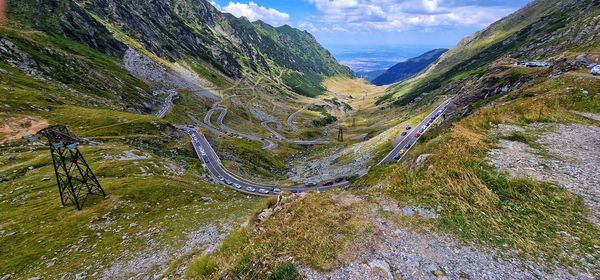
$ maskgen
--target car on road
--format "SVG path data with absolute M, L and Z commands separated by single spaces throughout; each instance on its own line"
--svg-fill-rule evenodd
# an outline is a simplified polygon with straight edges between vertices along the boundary
M 253 187 L 249 187 L 251 186 L 247 187 L 246 186 L 246 190 L 250 192 L 254 192 L 257 190 Z
M 410 143 L 405 146 L 406 149 L 410 149 L 412 147 L 412 143 L 411 145 Z
M 393 159 L 397 161 L 401 159 L 402 157 L 402 155 L 401 154 L 397 154 Z
M 241 189 L 242 187 L 240 184 L 236 183 L 234 183 L 233 186 L 237 189 Z
M 401 136 L 405 136 L 409 133 L 405 131 L 406 132 L 402 132 Z
M 421 133 L 417 133 L 415 136 L 415 138 L 419 138 L 422 134 Z
M 413 127 L 409 126 L 405 128 L 407 129 L 405 130 L 408 130 L 413 129 L 411 128 Z
M 191 129 L 195 129 L 195 126 L 193 125 L 187 125 L 187 127 Z
M 338 177 L 340 178 L 336 178 L 335 181 L 337 183 L 338 183 L 342 182 L 346 180 L 346 178 L 342 177 Z
M 202 156 L 202 157 L 206 163 L 209 163 L 210 162 L 208 157 L 205 155 Z
M 222 176 L 218 176 L 218 178 L 220 181 L 224 181 L 226 179 Z
M 291 192 L 294 193 L 300 193 L 303 191 L 296 189 L 292 189 Z
M 226 178 L 224 182 L 228 185 L 233 185 L 233 181 L 232 183 L 231 181 L 227 179 Z
M 334 181 L 328 181 L 330 182 L 326 182 L 322 185 L 325 186 L 330 186 L 334 185 Z
M 304 185 L 307 187 L 313 187 L 317 186 L 317 183 L 313 182 L 308 182 Z
M 262 189 L 262 188 L 258 190 L 259 193 L 264 194 L 269 194 L 269 191 L 265 189 Z
M 273 191 L 274 194 L 280 194 L 281 193 L 281 189 L 279 188 L 274 188 Z

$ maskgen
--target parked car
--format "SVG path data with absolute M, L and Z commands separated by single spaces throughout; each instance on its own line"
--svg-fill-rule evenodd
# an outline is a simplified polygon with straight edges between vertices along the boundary
M 262 194 L 269 194 L 269 191 L 265 189 L 260 188 L 258 192 Z
M 342 177 L 338 178 L 337 179 L 336 177 L 335 182 L 338 183 L 342 182 L 346 180 L 346 178 Z
M 274 194 L 280 194 L 281 193 L 281 189 L 279 188 L 274 188 L 273 191 Z
M 407 129 L 405 130 L 408 130 L 413 129 L 411 128 L 413 127 L 409 126 L 405 128 Z
M 331 181 L 324 183 L 323 186 L 330 186 L 334 185 L 334 181 Z
M 313 182 L 308 182 L 304 185 L 307 187 L 312 187 L 317 186 L 317 183 Z
M 249 187 L 251 186 L 247 187 L 246 186 L 246 190 L 250 192 L 254 192 L 257 190 L 253 187 Z

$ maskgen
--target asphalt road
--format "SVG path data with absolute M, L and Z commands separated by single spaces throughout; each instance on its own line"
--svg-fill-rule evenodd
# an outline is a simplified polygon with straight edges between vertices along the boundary
M 167 97 L 162 105 L 162 108 L 156 113 L 156 117 L 161 118 L 163 118 L 168 111 L 169 111 L 173 104 L 173 99 L 177 96 L 177 92 L 175 91 L 169 91 L 169 96 Z
M 305 146 L 324 145 L 332 143 L 328 141 L 323 141 L 313 140 L 309 141 L 297 140 L 292 140 L 288 139 L 272 128 L 271 129 L 270 124 L 275 124 L 278 130 L 283 132 L 282 124 L 280 122 L 274 121 L 266 121 L 261 123 L 261 126 L 273 134 L 276 140 L 279 141 L 285 142 L 298 145 Z
M 431 123 L 441 117 L 445 111 L 447 106 L 451 101 L 451 99 L 445 101 L 416 126 L 411 128 L 411 130 L 406 130 L 407 134 L 394 148 L 388 155 L 377 164 L 379 165 L 395 161 L 399 161 L 415 144 L 424 133 L 428 131 L 431 126 L 427 124 L 431 122 Z M 404 154 L 400 155 L 400 150 L 404 150 Z M 424 128 L 422 127 L 427 126 Z
M 262 143 L 264 149 L 272 149 L 277 147 L 277 144 L 269 140 L 253 135 L 235 130 L 231 128 L 224 124 L 224 119 L 227 113 L 227 108 L 221 107 L 215 107 L 217 108 L 210 109 L 205 116 L 204 121 L 206 125 L 214 127 L 211 122 L 212 115 L 216 112 L 220 112 L 218 117 L 217 122 L 220 128 L 227 133 L 239 135 L 243 138 L 253 141 L 257 141 Z
M 181 126 L 179 128 L 185 132 L 191 137 L 193 146 L 198 156 L 205 164 L 212 175 L 218 178 L 223 178 L 220 182 L 237 191 L 248 194 L 263 196 L 277 195 L 278 193 L 274 192 L 275 186 L 268 186 L 242 179 L 232 175 L 225 170 L 218 156 L 204 136 L 194 128 Z M 340 178 L 327 181 L 319 182 L 314 185 L 309 187 L 302 185 L 280 188 L 283 191 L 290 191 L 295 193 L 309 191 L 325 191 L 337 188 L 344 188 L 349 186 L 349 181 L 345 178 Z M 262 189 L 264 193 L 258 191 Z

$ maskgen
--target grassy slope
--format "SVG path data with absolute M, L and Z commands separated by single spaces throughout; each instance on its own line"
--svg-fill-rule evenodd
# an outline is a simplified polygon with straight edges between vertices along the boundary
M 157 248 L 167 248 L 174 251 L 186 242 L 188 234 L 209 225 L 235 224 L 259 207 L 262 199 L 250 199 L 218 186 L 205 183 L 198 177 L 207 172 L 200 165 L 186 137 L 179 137 L 166 121 L 180 119 L 184 114 L 180 108 L 173 109 L 165 121 L 151 116 L 124 112 L 137 103 L 149 101 L 141 91 L 149 90 L 147 86 L 127 73 L 118 60 L 75 42 L 33 31 L 4 29 L 0 36 L 10 39 L 40 63 L 53 69 L 49 79 L 34 78 L 7 64 L 0 63 L 3 72 L 0 78 L 0 126 L 22 116 L 36 116 L 48 120 L 50 124 L 66 124 L 76 135 L 102 141 L 99 147 L 82 147 L 82 151 L 110 197 L 106 200 L 95 198 L 89 201 L 82 212 L 75 211 L 72 206 L 61 208 L 48 151 L 44 146 L 28 145 L 23 140 L 0 145 L 0 275 L 11 273 L 17 278 L 40 276 L 51 279 L 58 278 L 66 272 L 79 273 L 89 265 L 93 268 L 87 273 L 101 272 L 115 261 L 125 262 L 134 256 L 133 252 L 144 252 L 150 239 Z M 191 110 L 202 110 L 202 106 L 194 94 L 183 93 L 175 103 Z M 116 159 L 126 151 L 149 155 L 148 159 L 126 160 Z M 202 197 L 210 197 L 215 201 L 208 204 L 197 202 Z M 42 183 L 41 178 L 52 178 Z
M 526 59 L 546 59 L 551 55 L 557 55 L 569 49 L 575 49 L 580 52 L 593 50 L 598 47 L 597 43 L 572 43 L 568 37 L 567 31 L 580 30 L 585 26 L 593 22 L 598 13 L 594 8 L 588 9 L 585 4 L 592 1 L 580 1 L 578 5 L 576 1 L 568 1 L 570 6 L 578 6 L 562 9 L 557 8 L 556 0 L 539 0 L 531 3 L 522 9 L 485 29 L 463 40 L 455 47 L 441 57 L 439 61 L 415 78 L 395 84 L 389 88 L 386 95 L 381 98 L 378 102 L 394 101 L 397 105 L 407 105 L 425 92 L 438 92 L 440 88 L 474 75 L 480 76 L 488 72 L 490 63 L 497 59 L 507 56 Z M 556 46 L 541 54 L 532 48 L 543 49 L 550 46 Z M 558 34 L 551 39 L 546 38 L 547 34 Z M 540 40 L 550 40 L 544 44 L 540 44 Z
M 422 204 L 435 209 L 441 206 L 442 216 L 438 224 L 440 229 L 451 232 L 467 240 L 485 243 L 500 247 L 505 244 L 525 256 L 542 258 L 577 266 L 578 260 L 570 257 L 570 253 L 581 256 L 591 256 L 591 262 L 600 258 L 594 247 L 600 243 L 598 236 L 592 233 L 598 230 L 583 217 L 587 211 L 580 198 L 559 186 L 525 179 L 508 179 L 506 175 L 494 170 L 485 160 L 487 151 L 493 147 L 496 140 L 488 138 L 487 132 L 493 125 L 501 123 L 522 124 L 537 122 L 586 123 L 591 122 L 568 112 L 571 110 L 599 112 L 600 98 L 596 95 L 586 96 L 572 92 L 569 88 L 582 88 L 592 91 L 600 89 L 600 81 L 594 77 L 579 81 L 576 75 L 567 75 L 557 80 L 540 79 L 532 82 L 520 92 L 511 94 L 519 98 L 513 101 L 506 101 L 494 107 L 485 107 L 476 113 L 458 122 L 451 128 L 431 136 L 429 141 L 416 147 L 412 155 L 432 153 L 424 167 L 416 167 L 408 164 L 415 156 L 411 156 L 403 165 L 380 168 L 361 181 L 360 185 L 367 187 L 375 185 L 382 180 L 383 174 L 398 174 L 384 181 L 386 186 L 384 194 L 389 195 L 404 203 Z M 535 98 L 520 97 L 527 93 L 543 94 Z M 577 238 L 568 238 L 558 233 L 562 231 Z
M 337 266 L 344 262 L 342 255 L 353 255 L 352 249 L 361 240 L 366 240 L 375 231 L 372 222 L 365 218 L 366 209 L 361 208 L 362 204 L 345 201 L 335 194 L 331 193 L 327 195 L 310 194 L 298 201 L 285 201 L 278 206 L 279 210 L 266 222 L 242 228 L 230 234 L 215 254 L 208 256 L 199 255 L 190 265 L 187 272 L 188 276 L 195 278 L 218 279 L 221 272 L 225 271 L 231 277 L 239 279 L 298 279 L 298 273 L 288 257 L 305 265 L 309 265 L 320 270 L 327 270 Z
M 600 257 L 596 249 L 600 242 L 597 234 L 598 228 L 585 219 L 587 211 L 581 198 L 556 185 L 525 179 L 509 179 L 507 175 L 497 171 L 486 162 L 487 151 L 495 146 L 497 139 L 488 137 L 488 130 L 498 124 L 524 124 L 536 122 L 549 122 L 595 124 L 569 111 L 574 110 L 600 113 L 600 98 L 597 94 L 583 95 L 581 91 L 597 92 L 600 87 L 600 79 L 573 72 L 552 80 L 541 78 L 531 81 L 519 91 L 496 101 L 497 106 L 486 106 L 486 100 L 475 106 L 476 113 L 454 123 L 453 127 L 429 133 L 411 152 L 403 164 L 378 167 L 354 183 L 353 191 L 321 195 L 310 195 L 298 202 L 283 205 L 271 219 L 249 228 L 242 228 L 230 235 L 215 254 L 197 256 L 188 269 L 188 276 L 217 278 L 222 271 L 233 277 L 263 278 L 270 273 L 285 269 L 287 279 L 293 279 L 297 273 L 293 263 L 312 267 L 318 270 L 326 270 L 338 267 L 340 259 L 348 257 L 347 250 L 360 250 L 361 241 L 370 236 L 370 217 L 356 214 L 363 204 L 352 204 L 351 211 L 335 203 L 341 198 L 352 198 L 353 193 L 381 199 L 391 198 L 403 205 L 418 205 L 440 211 L 441 218 L 432 222 L 400 223 L 418 229 L 425 227 L 452 234 L 467 242 L 516 253 L 524 259 L 540 260 L 550 266 L 556 262 L 577 269 L 582 257 L 589 263 L 597 263 Z M 424 153 L 432 154 L 422 167 L 411 165 L 417 156 Z M 507 69 L 502 75 L 510 76 L 513 69 Z M 331 232 L 337 233 L 338 238 L 327 238 Z M 322 240 L 327 240 L 327 247 L 323 247 Z M 340 224 L 340 217 L 348 221 Z M 526 97 L 535 92 L 536 97 Z M 600 273 L 596 265 L 594 273 Z

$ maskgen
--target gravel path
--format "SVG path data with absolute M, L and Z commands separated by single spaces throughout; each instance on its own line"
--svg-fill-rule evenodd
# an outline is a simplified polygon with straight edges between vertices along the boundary
M 487 248 L 465 245 L 450 236 L 429 232 L 418 232 L 397 226 L 379 217 L 378 221 L 379 233 L 363 247 L 368 249 L 360 253 L 355 260 L 334 271 L 323 273 L 304 267 L 300 267 L 301 274 L 307 279 L 329 279 L 333 280 L 358 279 L 403 279 L 407 280 L 416 279 L 595 279 L 593 275 L 584 273 L 573 275 L 566 268 L 556 267 L 550 271 L 542 265 L 530 262 L 523 262 L 513 257 L 503 257 L 496 251 Z M 415 215 L 412 211 L 408 214 L 405 207 L 401 209 L 395 202 L 388 201 L 384 203 L 380 202 L 375 212 L 380 211 L 389 212 L 395 215 Z
M 593 126 L 556 124 L 551 127 L 547 125 L 541 125 L 542 127 L 551 128 L 550 132 L 542 133 L 538 141 L 553 157 L 549 158 L 536 154 L 534 150 L 526 144 L 518 142 L 503 140 L 499 141 L 499 148 L 490 151 L 488 156 L 495 167 L 506 171 L 513 176 L 525 176 L 542 181 L 554 182 L 564 187 L 568 190 L 582 196 L 586 204 L 591 210 L 590 221 L 600 226 L 600 127 Z M 524 129 L 519 127 L 504 126 L 500 130 L 504 133 Z M 541 127 L 538 123 L 533 125 L 533 127 Z

